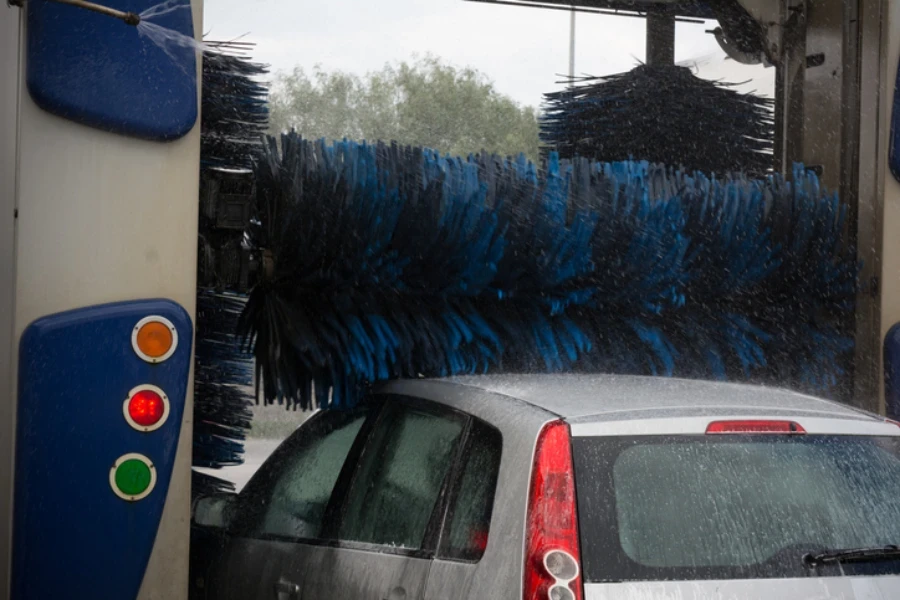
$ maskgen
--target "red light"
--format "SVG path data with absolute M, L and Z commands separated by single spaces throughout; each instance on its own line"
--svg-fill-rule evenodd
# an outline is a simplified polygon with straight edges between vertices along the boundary
M 525 575 L 524 584 L 524 600 L 546 600 L 549 588 L 558 582 L 546 569 L 543 563 L 544 555 L 551 550 L 562 550 L 570 554 L 576 562 L 580 564 L 577 515 L 570 438 L 568 425 L 562 421 L 555 421 L 546 425 L 539 435 L 535 455 L 528 508 Z M 583 595 L 581 579 L 579 575 L 568 584 L 576 600 L 581 600 Z
M 129 417 L 138 425 L 144 427 L 151 427 L 159 422 L 165 416 L 165 403 L 162 397 L 157 393 L 151 390 L 142 390 L 135 393 L 129 400 L 127 409 Z
M 756 433 L 777 434 L 804 434 L 807 432 L 798 423 L 791 421 L 767 420 L 734 420 L 732 421 L 718 421 L 710 423 L 706 430 L 706 434 L 752 434 Z
M 480 554 L 486 550 L 488 539 L 488 535 L 487 531 L 481 530 L 476 530 L 471 533 L 470 538 L 470 547 L 475 551 Z

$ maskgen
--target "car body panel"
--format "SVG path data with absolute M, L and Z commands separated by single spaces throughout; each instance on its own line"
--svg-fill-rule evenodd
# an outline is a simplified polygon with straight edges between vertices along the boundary
M 455 384 L 510 397 L 573 421 L 588 417 L 597 420 L 621 418 L 622 414 L 634 411 L 640 412 L 649 418 L 656 412 L 686 409 L 714 408 L 735 411 L 769 409 L 784 411 L 808 410 L 828 412 L 846 418 L 873 418 L 870 414 L 846 405 L 778 388 L 709 381 L 656 377 L 560 374 L 556 375 L 507 375 L 458 377 L 441 380 L 444 385 Z
M 900 436 L 900 427 L 879 417 L 844 405 L 781 389 L 714 382 L 638 377 L 581 375 L 481 376 L 433 380 L 399 381 L 388 385 L 392 393 L 414 395 L 450 405 L 476 415 L 501 429 L 504 434 L 504 453 L 488 550 L 478 565 L 436 560 L 432 566 L 427 595 L 428 600 L 454 600 L 471 597 L 520 598 L 524 549 L 524 522 L 534 443 L 541 426 L 554 418 L 564 418 L 570 425 L 572 436 L 702 434 L 712 420 L 770 419 L 798 421 L 810 435 L 824 434 Z M 848 600 L 900 598 L 900 577 L 838 577 L 795 580 L 786 579 L 700 582 L 653 582 L 606 584 L 587 584 L 585 600 L 689 600 L 736 599 L 795 600 L 844 598 Z M 521 461 L 512 475 L 504 470 L 517 450 L 509 447 L 509 434 L 525 438 L 528 461 Z M 522 519 L 520 528 L 501 532 L 496 528 L 509 519 L 510 497 Z M 504 547 L 498 558 L 490 550 L 498 546 Z M 520 427 L 527 423 L 527 435 L 521 436 Z
M 460 385 L 453 379 L 424 379 L 420 380 L 399 380 L 391 382 L 377 388 L 376 393 L 394 394 L 419 398 L 451 407 L 485 421 L 504 431 L 515 432 L 532 429 L 539 430 L 543 423 L 559 417 L 557 413 L 502 393 L 480 388 L 473 385 Z M 489 381 L 495 378 L 488 376 L 471 379 Z
M 227 570 L 263 569 L 269 582 L 278 576 L 301 585 L 302 597 L 370 597 L 380 600 L 424 598 L 428 600 L 461 600 L 465 598 L 521 599 L 524 570 L 524 545 L 528 492 L 537 437 L 544 424 L 562 418 L 568 422 L 573 436 L 612 436 L 702 434 L 711 421 L 727 419 L 772 419 L 797 421 L 810 435 L 823 434 L 900 436 L 900 427 L 881 417 L 836 403 L 779 389 L 711 382 L 639 377 L 580 375 L 537 375 L 533 376 L 487 376 L 393 381 L 377 387 L 374 393 L 401 396 L 444 405 L 478 418 L 501 431 L 503 445 L 489 536 L 483 557 L 477 562 L 414 557 L 356 548 L 353 544 L 315 545 L 263 542 L 278 548 L 268 563 L 251 566 L 251 561 L 242 563 L 233 552 Z M 879 600 L 900 598 L 900 576 L 858 577 L 774 579 L 607 583 L 585 585 L 585 600 Z M 263 556 L 248 540 L 246 550 L 249 556 Z M 268 589 L 259 588 L 259 597 L 277 597 Z
M 464 590 L 477 591 L 476 597 L 495 598 L 520 598 L 523 575 L 524 532 L 527 507 L 527 489 L 530 479 L 535 441 L 544 424 L 558 417 L 546 411 L 510 397 L 438 380 L 410 380 L 393 382 L 380 388 L 379 392 L 415 397 L 446 405 L 469 414 L 486 422 L 499 430 L 503 440 L 503 445 L 488 544 L 481 560 L 475 563 L 436 559 L 432 564 L 426 596 L 430 600 L 444 600 L 469 597 Z
M 386 553 L 375 550 L 362 550 L 350 548 L 338 548 L 323 546 L 309 546 L 304 550 L 308 555 L 308 562 L 302 565 L 304 570 L 292 570 L 284 574 L 287 579 L 302 583 L 302 598 L 345 598 L 349 600 L 359 600 L 371 598 L 379 600 L 420 600 L 426 597 L 425 591 L 432 560 Z
M 488 541 L 484 554 L 477 563 L 437 559 L 433 563 L 426 596 L 429 600 L 440 600 L 470 597 L 462 594 L 461 590 L 477 590 L 476 597 L 492 598 L 521 597 L 521 587 L 523 579 L 523 563 L 525 520 L 527 508 L 527 487 L 530 480 L 534 444 L 541 425 L 533 424 L 525 429 L 494 422 L 503 437 L 503 445 Z
M 290 595 L 277 596 L 273 584 L 283 578 L 284 574 L 304 570 L 307 559 L 306 548 L 294 543 L 238 538 L 232 538 L 222 556 L 221 562 L 217 564 L 210 581 L 209 597 L 218 600 L 245 600 L 249 598 L 290 600 Z

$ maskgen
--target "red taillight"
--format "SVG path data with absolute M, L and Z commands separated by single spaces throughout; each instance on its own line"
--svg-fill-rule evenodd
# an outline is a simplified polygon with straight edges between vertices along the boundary
M 573 578 L 561 578 L 551 573 L 545 564 L 545 558 L 551 552 L 560 551 L 569 555 L 577 566 L 580 562 L 576 501 L 569 429 L 567 424 L 561 421 L 555 421 L 545 425 L 538 438 L 532 474 L 531 485 L 528 503 L 524 584 L 524 600 L 549 600 L 551 587 L 564 587 L 571 590 L 573 600 L 581 600 L 583 595 L 581 578 L 577 568 Z
M 754 434 L 758 433 L 773 434 L 804 434 L 807 432 L 797 423 L 792 421 L 770 420 L 729 420 L 727 421 L 716 421 L 709 424 L 706 430 L 706 434 Z

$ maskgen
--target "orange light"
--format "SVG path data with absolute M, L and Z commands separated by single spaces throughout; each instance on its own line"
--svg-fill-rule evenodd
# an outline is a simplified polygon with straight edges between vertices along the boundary
M 171 329 L 164 323 L 157 321 L 150 321 L 140 326 L 136 336 L 136 346 L 142 353 L 152 359 L 160 359 L 168 354 L 174 343 L 174 338 Z

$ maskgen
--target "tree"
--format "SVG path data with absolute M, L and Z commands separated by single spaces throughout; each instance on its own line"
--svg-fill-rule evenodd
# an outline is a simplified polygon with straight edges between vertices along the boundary
M 458 69 L 431 56 L 411 64 L 404 62 L 361 76 L 341 71 L 326 72 L 317 66 L 309 76 L 301 67 L 277 77 L 270 98 L 271 130 L 276 133 L 294 128 L 306 138 L 312 138 L 396 141 L 405 144 L 429 147 L 444 153 L 463 156 L 483 150 L 504 155 L 516 155 L 523 152 L 530 158 L 537 159 L 539 143 L 537 113 L 534 108 L 521 105 L 495 90 L 494 84 L 478 71 L 469 67 Z

